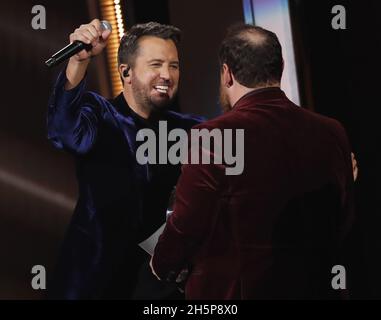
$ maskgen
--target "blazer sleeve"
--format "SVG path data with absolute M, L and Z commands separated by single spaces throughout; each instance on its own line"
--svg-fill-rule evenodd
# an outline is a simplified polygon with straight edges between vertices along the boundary
M 182 172 L 176 188 L 176 198 L 173 212 L 168 219 L 165 229 L 160 237 L 156 246 L 152 262 L 152 266 L 156 273 L 161 279 L 170 281 L 174 280 L 180 271 L 192 261 L 192 258 L 202 246 L 212 227 L 217 211 L 219 198 L 225 183 L 225 165 L 212 164 L 214 155 L 210 153 L 211 159 L 210 164 L 191 164 L 189 160 L 191 156 L 188 151 L 188 164 L 182 165 Z M 199 149 L 198 152 L 207 152 L 207 151 Z
M 67 80 L 65 70 L 59 74 L 49 100 L 47 116 L 47 124 L 48 138 L 55 147 L 69 151 L 78 154 L 85 154 L 91 149 L 97 137 L 98 125 L 101 117 L 97 108 L 96 100 L 100 100 L 100 97 L 93 93 L 89 92 L 85 92 L 85 82 L 84 78 L 75 88 L 65 91 L 64 86 Z

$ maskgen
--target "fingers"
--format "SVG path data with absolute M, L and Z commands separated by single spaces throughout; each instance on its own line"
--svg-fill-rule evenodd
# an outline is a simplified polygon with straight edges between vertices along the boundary
M 93 47 L 99 42 L 99 37 L 93 34 L 93 33 L 89 28 L 88 30 L 84 30 L 84 33 L 89 40 Z
M 160 278 L 156 273 L 153 267 L 153 262 L 152 264 L 153 258 L 152 256 L 149 264 L 149 265 L 151 269 L 151 271 L 155 277 L 159 280 L 161 280 Z
M 95 40 L 91 33 L 90 34 L 87 30 L 78 28 L 80 29 L 76 29 L 70 36 L 70 42 L 79 41 L 83 42 L 84 43 L 89 44 Z
M 70 42 L 79 41 L 80 41 L 87 44 L 91 43 L 91 39 L 89 38 L 88 37 L 82 30 L 77 29 L 71 34 L 70 35 Z
M 183 294 L 184 293 L 185 293 L 184 289 L 179 287 L 177 288 L 179 292 Z
M 353 173 L 354 181 L 356 181 L 358 176 L 358 168 L 357 161 L 353 153 L 351 153 L 352 165 Z
M 177 285 L 178 290 L 182 293 L 184 293 L 184 288 L 181 286 L 184 286 L 189 274 L 189 270 L 187 269 L 182 269 L 178 275 L 175 281 Z
M 98 34 L 98 36 L 101 36 L 102 31 L 101 22 L 99 19 L 95 19 L 91 21 L 90 24 L 91 25 L 94 27 Z
M 175 282 L 178 283 L 184 282 L 187 278 L 189 273 L 189 270 L 187 269 L 183 269 L 178 275 Z
M 111 30 L 104 30 L 101 35 L 102 39 L 102 41 L 107 41 L 109 37 L 111 34 Z
M 77 41 L 81 41 L 87 44 L 91 44 L 95 45 L 99 42 L 99 38 L 102 34 L 101 25 L 99 20 L 95 18 L 91 23 L 82 25 L 73 32 L 70 36 L 70 42 Z
M 91 50 L 84 50 L 76 55 L 77 60 L 81 61 L 82 60 L 87 59 L 91 56 L 95 56 L 101 53 L 104 48 L 105 48 L 107 44 L 107 40 L 110 34 L 110 30 L 102 30 L 102 25 L 99 19 L 93 19 L 90 23 L 82 25 L 73 32 L 70 36 L 70 43 L 76 41 L 80 41 L 86 44 L 91 44 L 92 47 Z
M 94 19 L 90 24 L 95 27 L 96 30 L 98 34 L 98 37 L 100 37 L 102 41 L 107 41 L 111 33 L 111 30 L 106 30 L 102 29 L 102 24 L 100 20 L 98 19 Z
M 358 168 L 356 160 L 354 166 L 353 171 L 354 181 L 356 181 L 358 176 Z

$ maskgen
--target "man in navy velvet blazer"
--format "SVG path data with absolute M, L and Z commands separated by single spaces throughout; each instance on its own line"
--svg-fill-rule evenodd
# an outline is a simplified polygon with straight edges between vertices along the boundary
M 244 129 L 244 171 L 238 175 L 226 175 L 226 165 L 215 162 L 208 164 L 184 164 L 176 190 L 176 200 L 173 213 L 169 218 L 165 229 L 158 242 L 151 264 L 153 272 L 161 279 L 171 281 L 184 269 L 189 268 L 189 276 L 185 289 L 186 299 L 297 299 L 332 298 L 342 295 L 331 286 L 333 266 L 340 263 L 340 251 L 353 219 L 353 179 L 350 146 L 344 129 L 337 121 L 319 115 L 297 106 L 289 100 L 280 88 L 283 62 L 280 44 L 275 34 L 259 27 L 244 25 L 232 29 L 223 42 L 220 51 L 221 75 L 221 104 L 227 112 L 221 116 L 195 127 L 210 130 L 221 129 Z M 216 155 L 216 150 L 203 150 L 209 152 L 213 160 Z M 231 148 L 238 150 L 234 142 Z
M 143 298 L 152 299 L 178 298 L 176 286 L 160 283 L 152 274 L 148 264 L 150 256 L 137 245 L 149 236 L 165 222 L 168 200 L 180 173 L 180 165 L 153 164 L 139 165 L 135 155 L 138 145 L 136 137 L 138 130 L 148 128 L 158 132 L 158 121 L 167 121 L 168 130 L 176 128 L 188 130 L 201 121 L 197 118 L 168 111 L 167 107 L 172 101 L 178 88 L 179 72 L 178 45 L 181 31 L 175 27 L 152 23 L 133 26 L 121 40 L 118 56 L 118 66 L 124 88 L 122 93 L 114 99 L 109 101 L 97 94 L 85 90 L 85 75 L 91 57 L 99 54 L 106 46 L 111 31 L 102 31 L 99 20 L 93 20 L 90 24 L 83 25 L 70 35 L 70 42 L 77 40 L 92 44 L 93 49 L 88 52 L 84 50 L 70 59 L 65 71 L 59 76 L 50 99 L 48 110 L 48 137 L 54 145 L 75 155 L 79 188 L 79 198 L 64 240 L 54 276 L 48 286 L 48 297 L 54 299 L 101 299 L 116 298 L 139 299 Z

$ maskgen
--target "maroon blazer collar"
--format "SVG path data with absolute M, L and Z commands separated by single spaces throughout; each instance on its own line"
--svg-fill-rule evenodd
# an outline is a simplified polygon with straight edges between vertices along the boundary
M 280 101 L 284 102 L 289 101 L 284 92 L 278 87 L 268 87 L 254 90 L 246 94 L 239 99 L 235 104 L 232 111 L 247 107 L 248 106 L 253 106 L 264 103 L 269 104 L 273 101 L 275 103 Z

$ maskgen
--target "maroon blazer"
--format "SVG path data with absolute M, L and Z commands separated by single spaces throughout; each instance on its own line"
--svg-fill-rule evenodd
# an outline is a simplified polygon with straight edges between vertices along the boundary
M 231 111 L 217 118 L 197 126 L 196 128 L 244 129 L 244 170 L 241 175 L 231 176 L 225 174 L 225 166 L 213 164 L 188 164 L 182 166 L 182 174 L 178 182 L 174 210 L 158 243 L 153 260 L 153 268 L 162 279 L 172 280 L 185 265 L 191 269 L 185 290 L 187 299 L 306 299 L 335 298 L 337 292 L 332 287 L 332 267 L 340 262 L 340 248 L 352 223 L 353 213 L 353 178 L 349 144 L 344 129 L 337 121 L 314 113 L 293 104 L 279 88 L 267 88 L 250 92 L 239 100 Z

